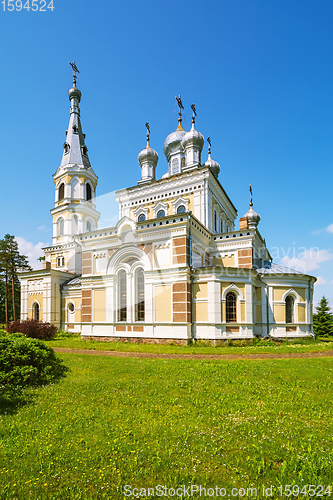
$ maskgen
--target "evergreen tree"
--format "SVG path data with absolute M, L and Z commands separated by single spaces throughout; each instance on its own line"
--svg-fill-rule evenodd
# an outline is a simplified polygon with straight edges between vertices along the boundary
M 0 278 L 4 284 L 4 318 L 7 328 L 11 318 L 15 320 L 19 311 L 19 304 L 20 284 L 18 276 L 18 273 L 23 271 L 32 270 L 27 260 L 27 257 L 20 255 L 15 237 L 8 234 L 6 234 L 3 240 L 0 240 Z M 11 295 L 9 292 L 11 289 Z
M 313 319 L 314 333 L 319 336 L 333 336 L 333 316 L 327 299 L 323 296 L 320 302 L 319 306 L 316 307 L 317 312 L 313 315 Z

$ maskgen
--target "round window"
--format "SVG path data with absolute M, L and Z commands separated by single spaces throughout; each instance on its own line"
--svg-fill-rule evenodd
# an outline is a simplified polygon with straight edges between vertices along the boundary
M 68 305 L 68 309 L 70 312 L 74 312 L 75 308 L 73 303 L 69 303 Z

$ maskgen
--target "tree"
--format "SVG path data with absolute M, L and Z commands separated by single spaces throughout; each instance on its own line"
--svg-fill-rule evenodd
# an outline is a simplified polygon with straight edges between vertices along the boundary
M 316 307 L 317 312 L 313 315 L 313 319 L 314 333 L 319 336 L 333 336 L 333 315 L 330 308 L 328 300 L 323 296 L 320 302 L 319 306 Z
M 18 249 L 18 245 L 13 235 L 6 234 L 3 240 L 0 240 L 0 272 L 1 278 L 4 283 L 4 301 L 5 319 L 6 327 L 8 327 L 10 315 L 15 322 L 16 315 L 19 311 L 19 306 L 17 301 L 20 291 L 20 284 L 18 274 L 20 272 L 28 270 L 32 270 L 31 266 L 28 264 L 27 257 L 20 254 Z M 11 297 L 9 297 L 9 286 L 11 289 Z

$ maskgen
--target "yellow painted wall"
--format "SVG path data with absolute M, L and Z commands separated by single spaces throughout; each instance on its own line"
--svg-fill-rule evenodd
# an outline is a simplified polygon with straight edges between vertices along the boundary
M 273 314 L 275 322 L 280 323 L 285 323 L 285 307 L 282 303 L 281 305 L 274 304 L 273 307 Z
M 224 322 L 225 322 L 226 318 L 225 307 L 225 302 L 221 302 L 221 321 Z
M 298 295 L 299 295 L 300 299 L 301 302 L 305 302 L 305 295 L 306 291 L 305 288 L 294 288 L 294 289 Z
M 305 306 L 298 304 L 298 322 L 305 322 L 306 320 L 306 310 Z
M 154 287 L 155 299 L 155 321 L 160 322 L 172 322 L 172 294 L 171 285 L 159 285 Z
M 256 305 L 256 322 L 262 322 L 262 306 L 260 305 Z
M 40 293 L 28 294 L 28 309 L 29 309 L 28 313 L 29 319 L 33 319 L 33 312 L 31 308 L 34 302 L 38 302 L 40 308 L 39 311 L 39 320 L 42 321 L 43 319 L 43 292 Z
M 221 282 L 221 299 L 222 297 L 223 291 L 231 285 L 231 282 Z
M 273 292 L 273 300 L 276 301 L 282 301 L 283 299 L 283 295 L 291 288 L 281 287 L 274 287 Z
M 65 322 L 69 322 L 68 315 L 68 303 L 70 302 L 74 303 L 75 309 L 75 322 L 81 322 L 81 312 L 80 308 L 82 299 L 80 298 L 82 297 L 71 297 L 70 295 L 66 295 L 64 299 L 62 299 L 62 308 L 65 308 Z
M 195 299 L 201 299 L 206 298 L 208 297 L 207 282 L 203 283 L 194 283 L 193 286 L 193 295 Z
M 257 302 L 261 302 L 262 299 L 261 294 L 261 289 L 262 288 L 258 287 L 255 289 L 256 293 L 256 300 Z
M 206 302 L 197 302 L 195 303 L 194 304 L 193 311 L 194 321 L 203 322 L 207 322 L 208 320 L 208 303 Z
M 153 209 L 156 205 L 160 201 L 167 205 L 167 215 L 173 215 L 173 203 L 180 197 L 188 200 L 188 210 L 193 212 L 194 208 L 194 193 L 188 194 L 181 193 L 177 195 L 166 199 L 162 198 L 154 200 L 149 203 L 144 203 L 139 206 L 143 208 L 148 209 L 147 219 L 153 219 L 154 217 Z M 136 218 L 134 212 L 138 209 L 139 205 L 135 205 L 130 209 L 130 213 L 129 217 L 133 220 L 137 219 Z
M 233 253 L 231 256 L 227 256 L 222 258 L 222 260 L 223 266 L 228 267 L 235 267 L 235 258 Z
M 94 321 L 105 322 L 106 320 L 106 291 L 107 290 L 104 289 L 100 290 L 94 290 L 93 293 L 93 302 L 94 308 L 93 306 L 94 314 Z
M 240 307 L 241 321 L 244 322 L 245 322 L 245 303 L 243 302 L 240 303 Z
M 224 265 L 221 257 L 219 255 L 218 257 L 214 256 L 213 257 L 213 266 L 217 266 L 224 267 Z

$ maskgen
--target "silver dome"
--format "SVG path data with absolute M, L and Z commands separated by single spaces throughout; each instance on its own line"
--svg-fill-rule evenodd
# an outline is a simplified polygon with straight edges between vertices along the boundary
M 181 142 L 186 132 L 182 127 L 181 124 L 175 131 L 168 135 L 164 142 L 164 146 L 163 147 L 166 158 L 168 159 L 171 153 L 180 151 L 184 151 L 182 147 Z
M 204 139 L 203 135 L 194 128 L 194 124 L 193 123 L 191 130 L 188 132 L 183 136 L 181 146 L 185 149 L 187 145 L 192 144 L 198 148 L 201 151 L 203 147 L 204 143 Z
M 138 156 L 138 161 L 141 163 L 146 160 L 154 162 L 156 165 L 158 161 L 158 155 L 156 151 L 151 148 L 147 146 L 147 147 L 140 152 Z
M 217 178 L 220 171 L 220 166 L 217 162 L 212 159 L 210 153 L 204 165 L 205 167 L 209 167 L 215 177 Z
M 76 87 L 75 82 L 73 86 L 69 91 L 68 94 L 69 95 L 69 99 L 71 99 L 75 97 L 79 99 L 80 102 L 81 96 L 81 91 Z
M 249 229 L 253 229 L 257 227 L 261 219 L 260 215 L 253 210 L 252 206 L 251 204 L 249 211 L 244 215 L 244 219 L 246 217 L 248 221 L 248 225 Z

